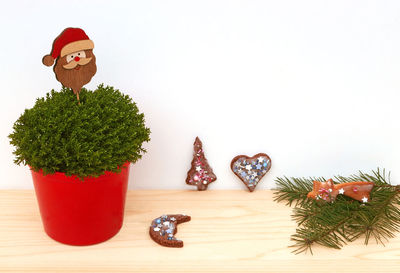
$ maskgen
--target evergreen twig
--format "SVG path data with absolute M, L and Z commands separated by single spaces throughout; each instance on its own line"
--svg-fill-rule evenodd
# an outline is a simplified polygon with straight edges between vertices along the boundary
M 338 176 L 334 177 L 335 183 L 345 183 L 355 181 L 367 181 L 374 182 L 375 186 L 371 192 L 371 199 L 369 203 L 362 203 L 343 195 L 337 196 L 336 200 L 332 203 L 307 198 L 308 192 L 312 191 L 313 185 L 313 181 L 326 181 L 324 177 L 318 178 L 289 178 L 285 177 L 276 179 L 276 185 L 274 201 L 287 203 L 286 205 L 294 207 L 292 218 L 298 225 L 296 233 L 290 237 L 295 243 L 291 246 L 295 248 L 293 252 L 297 254 L 303 252 L 312 251 L 312 245 L 317 244 L 336 249 L 339 249 L 349 242 L 353 241 L 363 235 L 365 238 L 364 243 L 367 245 L 372 237 L 378 243 L 383 244 L 390 238 L 394 237 L 396 232 L 400 231 L 400 185 L 392 185 L 390 182 L 390 172 L 387 176 L 385 170 L 378 170 L 368 174 L 359 172 L 359 174 L 348 177 Z

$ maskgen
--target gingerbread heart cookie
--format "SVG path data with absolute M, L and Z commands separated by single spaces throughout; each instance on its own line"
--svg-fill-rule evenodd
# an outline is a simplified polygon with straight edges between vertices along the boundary
M 256 187 L 265 174 L 270 170 L 271 166 L 271 159 L 267 154 L 263 153 L 259 153 L 251 157 L 244 155 L 235 156 L 231 162 L 231 168 L 234 173 L 246 186 L 251 193 Z

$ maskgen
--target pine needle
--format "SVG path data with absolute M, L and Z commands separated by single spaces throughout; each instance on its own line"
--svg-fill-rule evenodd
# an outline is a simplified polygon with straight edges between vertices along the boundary
M 389 239 L 394 237 L 400 230 L 400 186 L 390 184 L 390 173 L 386 174 L 385 170 L 378 169 L 370 174 L 362 173 L 348 177 L 338 176 L 334 178 L 335 183 L 344 183 L 356 181 L 367 181 L 374 182 L 375 186 L 371 192 L 371 199 L 369 203 L 362 203 L 343 195 L 337 196 L 336 200 L 332 203 L 307 198 L 307 193 L 313 190 L 313 181 L 326 181 L 324 177 L 316 178 L 277 178 L 274 201 L 279 202 L 285 202 L 286 206 L 294 206 L 292 218 L 298 225 L 297 232 L 290 237 L 294 243 L 291 247 L 296 248 L 293 252 L 297 254 L 309 251 L 312 255 L 312 246 L 316 244 L 335 249 L 340 249 L 346 244 L 362 236 L 366 245 L 373 239 L 376 243 L 384 245 Z

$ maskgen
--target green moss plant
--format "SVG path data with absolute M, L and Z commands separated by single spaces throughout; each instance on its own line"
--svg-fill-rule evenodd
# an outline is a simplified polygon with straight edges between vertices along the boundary
M 62 172 L 69 176 L 75 175 L 81 178 L 90 176 L 97 177 L 106 171 L 119 172 L 119 167 L 126 162 L 136 162 L 146 151 L 142 146 L 143 142 L 149 141 L 150 129 L 145 126 L 144 114 L 139 112 L 138 108 L 131 98 L 110 86 L 99 85 L 96 90 L 92 91 L 83 88 L 80 93 L 80 100 L 79 104 L 71 89 L 63 88 L 59 93 L 53 90 L 43 98 L 38 98 L 33 108 L 24 110 L 24 112 L 14 124 L 13 131 L 9 136 L 11 144 L 15 146 L 15 163 L 28 165 L 35 171 L 43 170 L 43 174 L 51 174 L 57 172 Z

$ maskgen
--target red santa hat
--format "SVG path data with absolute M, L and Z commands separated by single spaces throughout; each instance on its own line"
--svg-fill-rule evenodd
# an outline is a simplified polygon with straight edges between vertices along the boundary
M 54 41 L 52 49 L 51 54 L 44 56 L 42 60 L 43 64 L 47 66 L 52 66 L 55 60 L 59 57 L 63 57 L 66 55 L 83 50 L 94 49 L 94 43 L 89 38 L 83 30 L 79 28 L 66 28 Z

